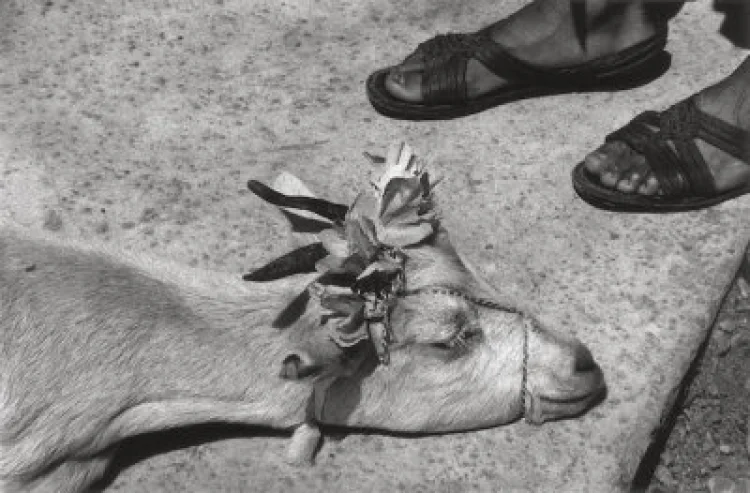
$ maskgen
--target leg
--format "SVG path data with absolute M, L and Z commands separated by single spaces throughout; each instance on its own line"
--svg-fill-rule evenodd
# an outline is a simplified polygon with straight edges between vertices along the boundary
M 657 2 L 646 0 L 534 0 L 523 8 L 509 17 L 493 24 L 490 29 L 492 39 L 515 57 L 541 67 L 563 67 L 578 64 L 606 55 L 616 53 L 654 35 L 659 25 L 665 22 L 678 11 L 684 2 Z M 422 68 L 419 64 L 408 64 L 391 71 L 386 81 L 386 88 L 394 97 L 411 102 L 420 102 L 422 98 L 421 90 Z M 491 72 L 476 60 L 470 60 L 467 67 L 468 92 L 470 97 L 475 97 L 499 88 L 509 83 Z

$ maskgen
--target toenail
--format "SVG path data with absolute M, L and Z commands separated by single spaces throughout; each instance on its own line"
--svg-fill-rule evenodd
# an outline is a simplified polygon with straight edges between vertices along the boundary
M 626 193 L 630 193 L 632 192 L 634 187 L 632 185 L 628 180 L 620 180 L 622 181 L 618 182 L 616 188 L 620 191 Z
M 649 176 L 642 185 L 643 193 L 651 195 L 655 194 L 658 190 L 659 187 L 658 182 L 653 176 Z

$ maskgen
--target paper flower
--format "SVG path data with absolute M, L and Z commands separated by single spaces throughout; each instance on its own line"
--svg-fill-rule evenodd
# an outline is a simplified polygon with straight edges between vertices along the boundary
M 418 244 L 431 236 L 437 230 L 438 216 L 432 197 L 429 177 L 408 145 L 400 143 L 390 147 L 381 176 L 372 183 L 374 189 L 364 191 L 358 195 L 346 216 L 343 228 L 325 231 L 320 237 L 329 255 L 317 263 L 316 268 L 321 272 L 350 275 L 356 279 L 351 289 L 335 290 L 327 286 L 316 290 L 314 294 L 325 309 L 326 322 L 332 331 L 332 338 L 340 345 L 348 347 L 368 337 L 375 338 L 373 333 L 367 329 L 369 318 L 380 317 L 377 341 L 373 340 L 383 361 L 388 356 L 380 353 L 387 349 L 389 333 L 388 313 L 392 304 L 404 285 L 404 266 L 406 258 L 401 249 Z

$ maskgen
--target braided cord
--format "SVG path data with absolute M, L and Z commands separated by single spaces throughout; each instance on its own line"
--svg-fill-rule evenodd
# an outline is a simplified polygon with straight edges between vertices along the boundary
M 520 310 L 513 306 L 501 303 L 492 299 L 470 295 L 459 289 L 455 288 L 436 286 L 428 286 L 428 287 L 406 290 L 404 294 L 408 296 L 412 295 L 427 294 L 434 294 L 458 297 L 483 307 L 512 313 L 523 314 Z

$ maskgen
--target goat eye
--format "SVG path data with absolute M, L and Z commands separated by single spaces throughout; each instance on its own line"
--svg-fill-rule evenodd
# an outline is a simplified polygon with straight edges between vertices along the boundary
M 449 342 L 438 342 L 436 343 L 431 343 L 431 347 L 438 349 L 442 351 L 446 351 L 454 349 L 452 344 Z
M 468 350 L 477 342 L 481 340 L 482 333 L 480 328 L 467 327 L 447 340 L 431 343 L 431 346 L 442 351 L 463 351 Z
M 461 333 L 461 338 L 464 344 L 467 345 L 473 344 L 481 341 L 483 336 L 481 329 L 474 327 L 469 327 Z
M 454 338 L 450 340 L 430 343 L 429 346 L 442 352 L 447 352 L 454 353 L 464 348 L 461 344 L 456 342 L 458 340 Z

